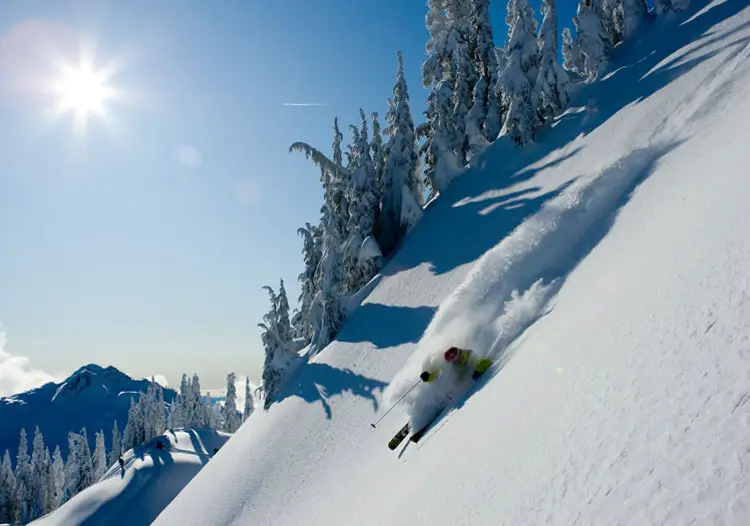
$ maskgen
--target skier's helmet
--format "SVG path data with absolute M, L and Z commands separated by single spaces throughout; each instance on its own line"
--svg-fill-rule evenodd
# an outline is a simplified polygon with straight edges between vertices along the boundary
M 459 352 L 457 348 L 455 347 L 451 347 L 444 353 L 444 357 L 447 362 L 451 362 L 452 363 L 456 361 L 458 357 Z

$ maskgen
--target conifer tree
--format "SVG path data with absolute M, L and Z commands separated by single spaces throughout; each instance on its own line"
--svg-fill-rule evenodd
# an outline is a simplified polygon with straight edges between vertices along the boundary
M 104 434 L 102 430 L 96 433 L 95 449 L 93 457 L 94 461 L 94 476 L 93 474 L 94 481 L 100 480 L 107 470 L 108 466 L 107 461 Z
M 110 466 L 115 464 L 118 460 L 121 454 L 121 448 L 120 435 L 118 427 L 117 420 L 115 419 L 113 424 L 112 435 L 112 447 L 108 459 L 108 463 Z
M 568 104 L 569 99 L 568 92 L 569 78 L 558 62 L 557 57 L 558 52 L 557 43 L 558 36 L 557 27 L 557 14 L 554 0 L 543 0 L 542 7 L 543 20 L 539 31 L 538 40 L 541 57 L 540 66 L 533 93 L 533 101 L 540 124 L 561 112 Z
M 9 451 L 6 448 L 0 467 L 0 521 L 5 522 L 14 522 L 16 518 L 16 512 L 15 489 L 16 485 L 15 476 L 12 469 Z
M 604 30 L 600 16 L 600 0 L 580 0 L 578 6 L 577 13 L 573 20 L 577 31 L 576 44 L 581 55 L 584 69 L 584 75 L 587 81 L 591 82 L 597 79 L 600 72 L 606 68 L 607 63 L 606 54 L 607 50 L 604 35 Z
M 58 508 L 66 500 L 65 491 L 66 484 L 65 473 L 65 469 L 59 445 L 55 449 L 52 458 L 47 495 L 47 512 L 50 512 Z
M 44 444 L 43 436 L 37 425 L 36 427 L 33 442 L 30 467 L 31 471 L 31 475 L 29 485 L 30 500 L 29 504 L 30 512 L 28 519 L 33 520 L 44 514 L 46 507 L 46 499 L 47 481 L 49 473 L 49 465 L 48 452 Z
M 379 219 L 379 229 L 378 241 L 383 255 L 389 256 L 402 240 L 406 231 L 402 215 L 403 206 L 402 199 L 402 189 L 405 185 L 418 204 L 422 203 L 424 186 L 418 174 L 418 152 L 415 128 L 410 106 L 408 91 L 403 66 L 403 57 L 400 51 L 397 55 L 397 73 L 392 96 L 389 100 L 389 108 L 386 116 L 387 126 L 386 133 L 388 138 L 385 150 L 385 163 L 383 175 L 383 188 L 382 207 Z
M 585 78 L 585 66 L 583 57 L 580 52 L 577 42 L 572 38 L 570 29 L 566 27 L 562 32 L 562 47 L 563 67 L 566 71 L 574 73 Z
M 230 433 L 235 433 L 241 424 L 237 407 L 237 397 L 235 381 L 236 381 L 236 377 L 235 373 L 230 373 L 227 377 L 226 399 L 224 409 L 224 422 L 223 431 Z
M 246 377 L 245 388 L 245 398 L 243 414 L 243 422 L 247 420 L 254 410 L 254 403 L 253 394 L 251 390 L 249 377 Z
M 505 50 L 506 66 L 500 76 L 499 84 L 502 88 L 508 110 L 501 132 L 501 136 L 508 136 L 517 144 L 522 145 L 532 141 L 536 120 L 532 100 L 532 88 L 538 74 L 539 64 L 539 51 L 535 36 L 537 24 L 527 0 L 509 0 L 506 20 L 509 26 L 509 35 Z
M 15 483 L 16 521 L 24 523 L 30 521 L 32 496 L 32 475 L 31 460 L 28 454 L 27 435 L 25 429 L 21 429 L 15 472 Z

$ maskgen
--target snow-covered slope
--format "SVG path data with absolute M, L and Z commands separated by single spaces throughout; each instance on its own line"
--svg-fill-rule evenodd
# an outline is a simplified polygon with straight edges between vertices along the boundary
M 153 520 L 214 455 L 214 448 L 221 448 L 232 435 L 207 429 L 178 429 L 167 433 L 123 454 L 125 472 L 116 464 L 111 467 L 100 481 L 81 492 L 55 511 L 30 524 L 42 526 L 97 525 L 118 526 L 145 526 L 150 524 Z M 158 440 L 164 446 L 161 450 L 155 446 Z
M 498 142 L 428 210 L 378 284 L 327 350 L 297 372 L 268 413 L 255 413 L 218 455 L 157 518 L 155 525 L 242 524 L 504 524 L 750 524 L 750 238 L 747 228 L 750 193 L 750 10 L 746 0 L 726 0 L 659 18 L 641 38 L 618 49 L 605 79 L 580 91 L 558 123 L 522 154 Z M 453 343 L 496 357 L 496 367 L 419 443 L 391 452 L 385 444 L 407 418 L 419 419 L 434 399 L 422 385 L 374 429 L 370 425 L 415 378 L 425 360 Z
M 134 379 L 111 366 L 105 368 L 95 364 L 89 364 L 78 369 L 61 383 L 50 383 L 27 392 L 0 399 L 0 455 L 7 449 L 15 455 L 18 447 L 20 430 L 25 427 L 30 442 L 35 426 L 39 426 L 47 446 L 52 450 L 59 444 L 64 459 L 67 455 L 69 431 L 80 432 L 82 427 L 86 427 L 90 446 L 94 444 L 95 432 L 104 430 L 107 449 L 111 448 L 112 428 L 116 418 L 121 433 L 125 427 L 132 394 L 146 391 L 151 381 L 143 379 Z M 176 394 L 172 389 L 164 388 L 164 400 L 170 403 Z

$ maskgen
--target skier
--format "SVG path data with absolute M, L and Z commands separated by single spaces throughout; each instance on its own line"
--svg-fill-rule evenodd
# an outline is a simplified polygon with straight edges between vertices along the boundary
M 459 375 L 463 376 L 469 369 L 473 369 L 472 376 L 472 380 L 477 380 L 492 365 L 492 361 L 488 358 L 481 358 L 470 350 L 452 347 L 445 351 L 444 356 L 445 361 L 458 370 Z M 423 371 L 420 376 L 421 380 L 427 383 L 433 383 L 439 374 L 439 368 L 427 371 Z
M 470 370 L 472 371 L 471 380 L 476 380 L 489 369 L 492 364 L 492 360 L 488 358 L 482 358 L 470 350 L 454 347 L 450 347 L 443 355 L 445 362 L 449 363 L 457 373 L 456 380 L 460 382 Z M 411 426 L 408 421 L 395 436 L 390 441 L 388 445 L 389 449 L 393 450 L 404 440 L 411 430 Z M 439 374 L 440 364 L 437 364 L 433 367 L 420 373 L 420 378 L 423 382 L 432 383 L 436 380 Z M 410 440 L 413 442 L 418 442 L 442 412 L 442 407 L 429 422 L 412 434 Z
M 125 471 L 124 462 L 124 460 L 122 456 L 120 456 L 118 460 L 121 470 L 122 475 L 124 475 Z

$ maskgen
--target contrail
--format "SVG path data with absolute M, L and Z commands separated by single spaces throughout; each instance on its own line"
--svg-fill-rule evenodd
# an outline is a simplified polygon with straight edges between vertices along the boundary
M 330 106 L 330 103 L 294 103 L 286 102 L 281 104 L 284 106 L 322 106 Z

